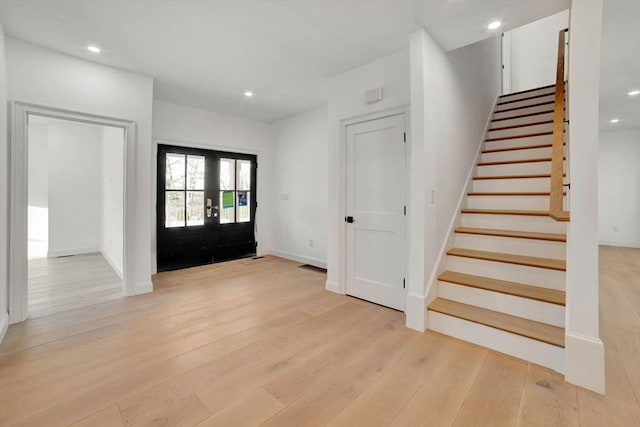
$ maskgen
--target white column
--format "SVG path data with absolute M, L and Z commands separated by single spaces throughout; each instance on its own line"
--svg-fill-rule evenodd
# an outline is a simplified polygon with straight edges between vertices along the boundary
M 569 67 L 570 175 L 571 190 L 570 205 L 571 220 L 568 227 L 567 258 L 567 283 L 565 377 L 567 381 L 588 389 L 604 394 L 605 389 L 604 366 L 604 349 L 599 333 L 598 267 L 597 193 L 599 100 L 599 79 L 602 11 L 602 0 L 572 0 L 570 26 Z

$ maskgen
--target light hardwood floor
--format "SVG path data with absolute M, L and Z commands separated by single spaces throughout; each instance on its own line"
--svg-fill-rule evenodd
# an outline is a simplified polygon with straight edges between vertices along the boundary
M 580 426 L 640 426 L 640 250 L 601 248 L 602 336 L 606 344 L 607 393 L 604 397 L 565 383 L 561 376 L 547 369 L 433 332 L 420 333 L 404 328 L 404 314 L 324 290 L 325 275 L 279 258 L 248 259 L 158 275 L 156 292 L 35 319 L 10 327 L 0 350 L 0 425 L 41 426 L 161 426 L 293 426 L 316 425 L 347 426 Z
M 66 257 L 50 258 L 37 258 L 28 260 L 28 307 L 29 319 L 123 298 L 122 281 L 101 253 L 93 253 Z

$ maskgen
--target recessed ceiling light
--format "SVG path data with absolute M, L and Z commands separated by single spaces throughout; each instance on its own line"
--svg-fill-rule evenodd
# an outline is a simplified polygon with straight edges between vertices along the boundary
M 488 25 L 488 29 L 493 30 L 499 28 L 501 26 L 501 22 L 499 21 L 493 21 Z
M 627 94 L 630 96 L 636 96 L 640 94 L 640 90 L 634 90 L 630 92 Z
M 101 49 L 94 45 L 90 45 L 86 47 L 90 52 L 95 53 L 100 53 L 101 51 Z
M 244 91 L 244 96 L 248 98 L 250 98 L 254 96 L 254 93 L 251 91 L 246 91 L 245 93 Z
M 620 120 L 617 118 L 613 118 L 615 119 L 611 119 L 610 122 L 611 123 L 618 123 Z

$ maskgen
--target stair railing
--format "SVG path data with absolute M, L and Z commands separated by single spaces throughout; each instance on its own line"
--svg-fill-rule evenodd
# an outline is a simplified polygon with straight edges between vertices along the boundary
M 568 157 L 568 138 L 565 139 L 565 123 L 569 124 L 565 119 L 566 108 L 565 103 L 565 90 L 568 90 L 568 81 L 565 87 L 565 54 L 567 42 L 568 29 L 564 29 L 559 32 L 558 43 L 558 52 L 555 97 L 553 128 L 552 153 L 550 188 L 550 202 L 549 215 L 557 221 L 569 221 L 569 212 L 564 207 L 564 187 L 570 188 L 568 184 L 564 185 L 564 177 L 567 172 L 564 167 L 565 162 L 565 150 Z M 565 149 L 565 141 L 567 145 L 567 149 Z

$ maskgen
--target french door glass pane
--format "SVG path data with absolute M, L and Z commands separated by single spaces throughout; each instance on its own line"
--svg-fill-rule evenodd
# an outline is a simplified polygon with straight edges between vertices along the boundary
M 222 158 L 220 161 L 220 190 L 235 190 L 235 160 Z
M 204 191 L 187 191 L 187 226 L 204 225 Z
M 251 193 L 247 191 L 237 191 L 237 197 L 238 217 L 237 222 L 250 222 L 250 205 L 251 207 L 250 195 Z
M 235 208 L 234 191 L 220 191 L 220 223 L 223 224 L 235 222 Z
M 237 160 L 237 190 L 250 190 L 251 180 L 251 160 Z
M 169 228 L 172 227 L 181 227 L 185 225 L 185 195 L 184 191 L 165 191 L 165 227 Z
M 166 189 L 183 190 L 185 187 L 185 155 L 179 154 L 167 153 L 166 158 L 166 170 L 165 177 L 166 181 L 165 186 Z
M 187 190 L 204 190 L 205 162 L 205 156 L 196 156 L 189 155 L 187 158 Z

